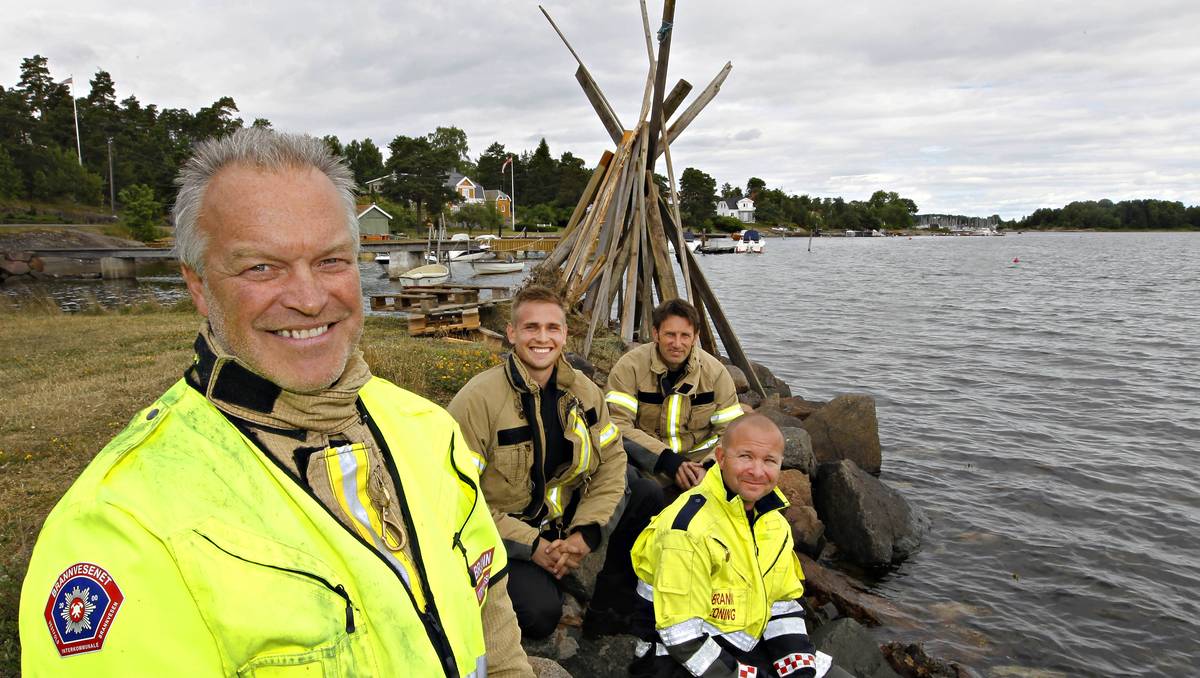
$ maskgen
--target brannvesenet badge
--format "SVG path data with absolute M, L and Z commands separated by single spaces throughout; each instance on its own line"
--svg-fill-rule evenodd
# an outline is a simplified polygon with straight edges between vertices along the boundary
M 101 650 L 104 640 L 123 601 L 123 594 L 116 583 L 106 570 L 97 565 L 89 563 L 77 563 L 63 571 L 56 580 L 49 595 L 45 610 L 45 617 L 50 633 L 59 653 L 62 657 Z

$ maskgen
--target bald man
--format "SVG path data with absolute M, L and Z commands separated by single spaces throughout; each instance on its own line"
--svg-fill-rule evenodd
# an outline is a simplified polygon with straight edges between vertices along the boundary
M 781 511 L 789 505 L 777 486 L 783 458 L 784 439 L 776 424 L 761 414 L 747 414 L 728 424 L 715 450 L 716 464 L 696 487 L 684 493 L 652 521 L 633 546 L 632 558 L 637 576 L 640 609 L 632 632 L 640 638 L 630 672 L 639 676 L 793 676 L 811 678 L 824 675 L 830 666 L 830 656 L 816 652 L 809 638 L 800 601 L 803 593 L 803 573 L 794 551 L 790 528 Z

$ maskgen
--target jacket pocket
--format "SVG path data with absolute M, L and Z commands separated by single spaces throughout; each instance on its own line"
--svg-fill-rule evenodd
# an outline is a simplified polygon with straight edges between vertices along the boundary
M 180 571 L 226 662 L 241 676 L 304 675 L 357 675 L 371 664 L 354 598 L 333 570 L 308 553 L 229 525 L 218 525 L 209 520 L 194 530 L 171 537 Z
M 689 411 L 688 422 L 688 430 L 697 434 L 696 444 L 704 437 L 698 434 L 707 430 L 712 424 L 711 419 L 716 411 L 716 405 L 712 403 L 698 406 L 693 405 Z
M 500 446 L 499 445 L 489 461 L 489 468 L 494 468 L 508 485 L 526 495 L 529 481 L 532 453 L 532 442 L 522 442 L 517 444 Z

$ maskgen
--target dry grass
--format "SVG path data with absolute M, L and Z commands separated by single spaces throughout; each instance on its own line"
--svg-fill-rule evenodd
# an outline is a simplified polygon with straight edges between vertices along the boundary
M 174 312 L 139 315 L 110 314 L 69 316 L 49 311 L 0 314 L 0 674 L 15 675 L 20 671 L 16 621 L 20 587 L 34 541 L 46 514 L 100 448 L 141 408 L 148 404 L 178 378 L 191 356 L 191 343 L 199 322 L 194 314 Z

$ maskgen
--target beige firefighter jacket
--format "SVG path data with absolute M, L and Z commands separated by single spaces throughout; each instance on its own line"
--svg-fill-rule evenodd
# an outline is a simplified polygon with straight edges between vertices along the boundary
M 531 559 L 531 548 L 541 532 L 554 526 L 565 532 L 588 525 L 597 525 L 605 537 L 617 523 L 624 502 L 626 457 L 620 441 L 620 432 L 611 420 L 600 388 L 561 358 L 557 364 L 558 410 L 562 429 L 573 450 L 571 461 L 548 478 L 542 478 L 545 444 L 540 405 L 541 389 L 528 375 L 522 363 L 510 354 L 503 363 L 474 376 L 459 392 L 446 408 L 459 423 L 467 444 L 478 453 L 483 492 L 511 558 Z M 573 502 L 578 502 L 568 523 L 564 517 Z M 531 495 L 539 485 L 544 489 L 538 502 Z
M 665 388 L 664 381 L 668 368 L 659 355 L 656 343 L 647 343 L 632 349 L 620 358 L 610 372 L 606 397 L 613 418 L 625 439 L 636 444 L 631 446 L 630 461 L 642 471 L 666 470 L 671 475 L 678 462 L 656 469 L 660 455 L 669 450 L 689 460 L 699 461 L 711 452 L 728 423 L 744 413 L 737 399 L 733 380 L 725 366 L 698 346 L 694 347 L 685 366 L 683 374 L 670 389 Z

